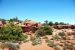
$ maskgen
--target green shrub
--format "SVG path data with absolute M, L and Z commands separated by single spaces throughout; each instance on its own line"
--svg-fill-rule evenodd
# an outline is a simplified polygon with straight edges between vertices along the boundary
M 59 46 L 58 45 L 54 45 L 56 46 L 53 46 L 54 50 L 60 50 Z
M 0 40 L 7 41 L 22 41 L 28 38 L 27 37 L 27 36 L 22 34 L 22 28 L 16 25 L 10 24 L 8 24 L 6 25 L 2 27 L 1 26 L 0 33 Z
M 22 21 L 17 18 L 19 17 L 14 17 L 16 18 L 12 18 L 7 21 L 11 22 L 20 22 Z
M 49 23 L 50 26 L 53 26 L 53 22 L 51 20 Z
M 49 27 L 48 26 L 44 26 L 43 29 L 46 35 L 52 35 L 53 30 Z
M 58 35 L 62 37 L 66 35 L 65 34 L 64 32 L 60 32 Z
M 54 41 L 48 40 L 46 40 L 47 44 L 49 47 L 53 47 L 54 49 L 55 50 L 60 50 L 59 46 L 54 44 Z
M 35 36 L 32 40 L 32 45 L 37 45 L 42 43 L 41 38 L 37 37 L 35 39 Z
M 65 25 L 65 23 L 63 22 L 58 23 L 61 25 Z
M 50 29 L 46 31 L 46 35 L 52 35 L 52 31 L 53 32 L 51 28 Z
M 41 28 L 36 31 L 36 36 L 45 36 L 45 33 L 43 29 Z
M 59 25 L 59 23 L 57 22 L 55 22 L 55 25 Z
M 17 43 L 5 42 L 7 43 L 1 43 L 0 48 L 4 49 L 5 48 L 9 48 L 9 50 L 19 50 L 20 48 L 19 44 Z
M 52 35 L 52 39 L 57 40 L 61 39 L 60 38 L 57 34 L 53 36 Z
M 68 49 L 73 50 L 73 45 L 71 45 L 67 43 L 65 43 L 63 49 L 66 50 Z
M 40 28 L 36 31 L 36 35 L 39 36 L 51 35 L 52 35 L 53 30 L 47 26 L 45 26 Z
M 46 40 L 47 44 L 49 47 L 53 47 L 54 46 L 54 42 L 50 40 Z
M 36 39 L 36 36 L 30 36 L 30 40 L 32 41 Z

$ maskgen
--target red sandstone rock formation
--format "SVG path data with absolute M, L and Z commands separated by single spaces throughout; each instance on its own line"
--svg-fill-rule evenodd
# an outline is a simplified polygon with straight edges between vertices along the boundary
M 56 29 L 68 29 L 69 28 L 74 29 L 75 27 L 75 25 L 54 25 L 56 26 L 52 26 Z
M 38 23 L 31 20 L 29 20 L 23 23 L 25 24 L 22 26 L 23 32 L 29 32 L 26 34 L 30 34 L 33 33 L 38 29 L 39 25 Z

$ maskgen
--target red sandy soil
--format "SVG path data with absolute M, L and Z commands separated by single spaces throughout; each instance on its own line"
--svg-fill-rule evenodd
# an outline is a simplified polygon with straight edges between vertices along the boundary
M 54 50 L 54 48 L 47 46 L 47 42 L 46 44 L 45 39 L 42 39 L 42 44 L 37 45 L 33 46 L 31 42 L 31 41 L 24 43 L 23 42 L 20 46 L 20 50 Z M 54 35 L 59 33 L 57 32 L 67 31 L 71 31 L 69 29 L 57 30 L 54 29 L 53 34 Z M 73 43 L 74 44 L 75 44 L 75 40 L 67 40 Z M 46 36 L 50 39 L 52 37 L 50 36 Z M 54 43 L 58 43 L 60 42 L 56 42 Z M 61 50 L 63 50 L 62 48 Z M 70 36 L 70 38 L 71 38 L 71 37 Z
M 33 46 L 30 41 L 29 42 L 23 43 L 19 46 L 21 46 L 20 50 L 54 50 L 54 49 L 48 46 L 47 45 L 44 41 L 42 44 L 41 44 Z

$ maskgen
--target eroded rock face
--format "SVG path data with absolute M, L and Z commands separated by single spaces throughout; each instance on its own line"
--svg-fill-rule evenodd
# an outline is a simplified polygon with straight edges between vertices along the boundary
M 75 25 L 55 25 L 54 28 L 57 29 L 69 29 L 67 28 L 75 29 Z
M 24 26 L 22 26 L 23 32 L 30 32 L 34 33 L 38 28 L 39 27 L 38 23 L 30 20 L 31 21 L 28 21 L 24 23 Z
M 24 26 L 23 28 L 22 26 L 23 32 L 28 32 L 32 31 L 34 33 L 37 29 L 37 27 L 31 27 L 33 26 L 28 27 Z
M 75 27 L 75 25 L 71 25 L 71 29 L 74 29 Z

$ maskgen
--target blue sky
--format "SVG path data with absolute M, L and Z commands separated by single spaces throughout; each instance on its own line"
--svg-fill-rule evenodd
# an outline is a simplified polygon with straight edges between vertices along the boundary
M 68 23 L 75 24 L 75 0 L 0 0 L 0 18 L 8 19 L 12 18 L 16 16 L 20 19 L 22 20 L 29 19 L 34 20 L 40 22 L 42 22 L 46 20 L 56 22 L 54 21 L 60 22 L 64 22 Z

